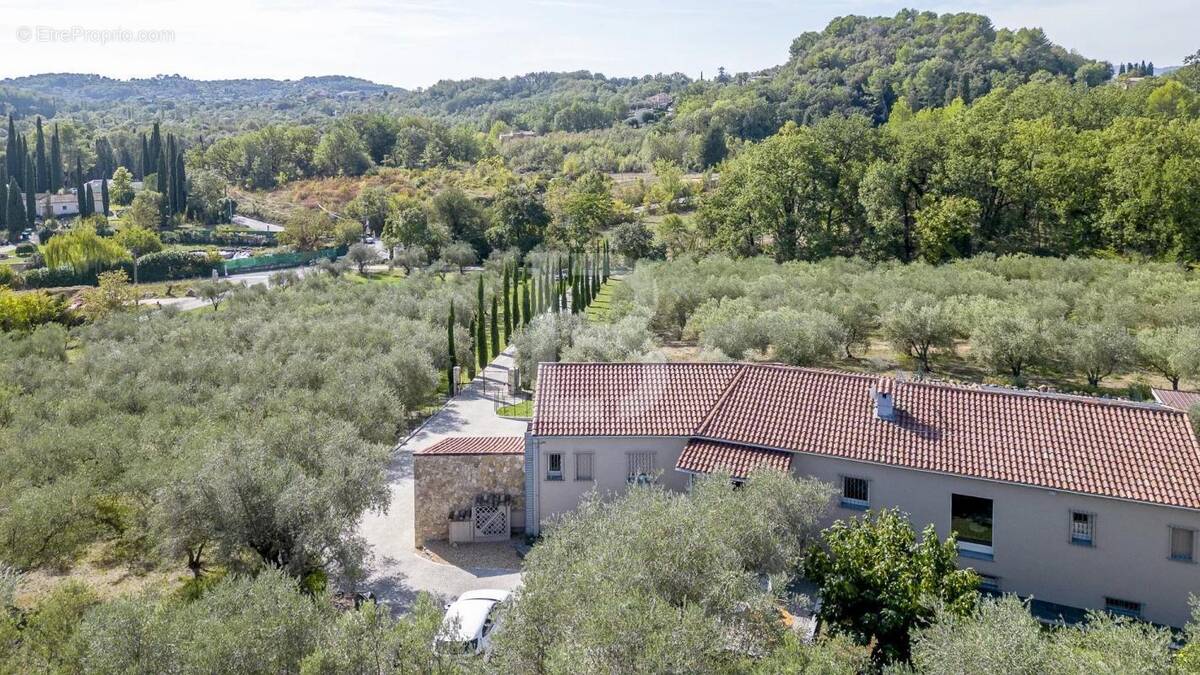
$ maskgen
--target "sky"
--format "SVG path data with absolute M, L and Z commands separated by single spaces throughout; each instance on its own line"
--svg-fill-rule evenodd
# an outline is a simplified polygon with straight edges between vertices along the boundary
M 349 0 L 185 0 L 145 1 L 0 0 L 0 78 L 47 72 L 87 72 L 122 78 L 175 74 L 201 79 L 261 77 L 291 80 L 308 75 L 349 75 L 413 89 L 442 80 L 515 75 L 534 71 L 589 70 L 611 76 L 682 72 L 694 77 L 713 74 L 720 65 L 732 72 L 756 70 L 785 62 L 791 39 L 805 31 L 821 30 L 832 18 L 849 14 L 891 16 L 906 5 L 937 12 L 968 11 L 986 14 L 1000 27 L 1042 26 L 1051 40 L 1090 57 L 1114 62 L 1150 60 L 1158 66 L 1176 65 L 1199 48 L 1200 0 L 1157 0 L 1147 12 L 1125 0 L 964 0 L 921 4 L 867 0 L 528 0 Z

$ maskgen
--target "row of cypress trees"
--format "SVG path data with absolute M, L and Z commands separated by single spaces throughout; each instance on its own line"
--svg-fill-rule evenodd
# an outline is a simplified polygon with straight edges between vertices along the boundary
M 53 128 L 48 141 L 41 116 L 36 119 L 34 134 L 34 148 L 30 151 L 28 138 L 17 133 L 14 118 L 10 113 L 8 117 L 7 139 L 5 148 L 6 159 L 1 176 L 4 186 L 15 179 L 22 192 L 42 193 L 49 192 L 57 192 L 64 187 L 64 176 L 61 137 L 57 123 Z
M 610 257 L 608 244 L 605 240 L 590 254 L 569 254 L 565 261 L 561 256 L 543 270 L 531 272 L 527 266 L 506 262 L 502 268 L 500 294 L 492 292 L 489 303 L 483 274 L 478 277 L 475 314 L 469 325 L 473 355 L 466 365 L 468 377 L 473 379 L 477 371 L 482 369 L 510 343 L 514 335 L 535 316 L 548 312 L 582 313 L 599 293 L 601 285 L 609 280 L 610 272 Z M 452 383 L 454 369 L 458 364 L 455 337 L 456 309 L 452 301 L 447 322 L 448 360 L 447 380 Z

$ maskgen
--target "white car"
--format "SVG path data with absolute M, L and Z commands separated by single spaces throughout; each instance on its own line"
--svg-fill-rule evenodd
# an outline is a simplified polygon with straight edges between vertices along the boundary
M 510 597 L 511 593 L 505 590 L 477 590 L 462 594 L 456 601 L 446 606 L 446 612 L 437 639 L 438 645 L 460 645 L 463 650 L 483 655 L 490 650 L 491 635 L 496 625 L 496 616 L 500 605 Z

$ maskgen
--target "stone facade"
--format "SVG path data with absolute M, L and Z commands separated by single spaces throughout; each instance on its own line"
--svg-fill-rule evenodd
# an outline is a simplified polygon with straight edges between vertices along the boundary
M 415 453 L 414 458 L 414 523 L 415 545 L 420 547 L 427 541 L 443 541 L 449 538 L 449 515 L 451 511 L 471 508 L 476 496 L 483 493 L 508 494 L 512 499 L 512 524 L 515 530 L 524 530 L 524 456 L 513 454 L 444 455 Z

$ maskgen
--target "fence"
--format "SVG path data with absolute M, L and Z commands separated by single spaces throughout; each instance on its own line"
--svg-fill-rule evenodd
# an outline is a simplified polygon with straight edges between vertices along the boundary
M 345 249 L 340 247 L 308 252 L 297 252 L 265 255 L 224 261 L 224 275 L 240 273 L 294 267 L 304 265 L 315 260 L 324 259 L 332 260 L 345 253 Z

